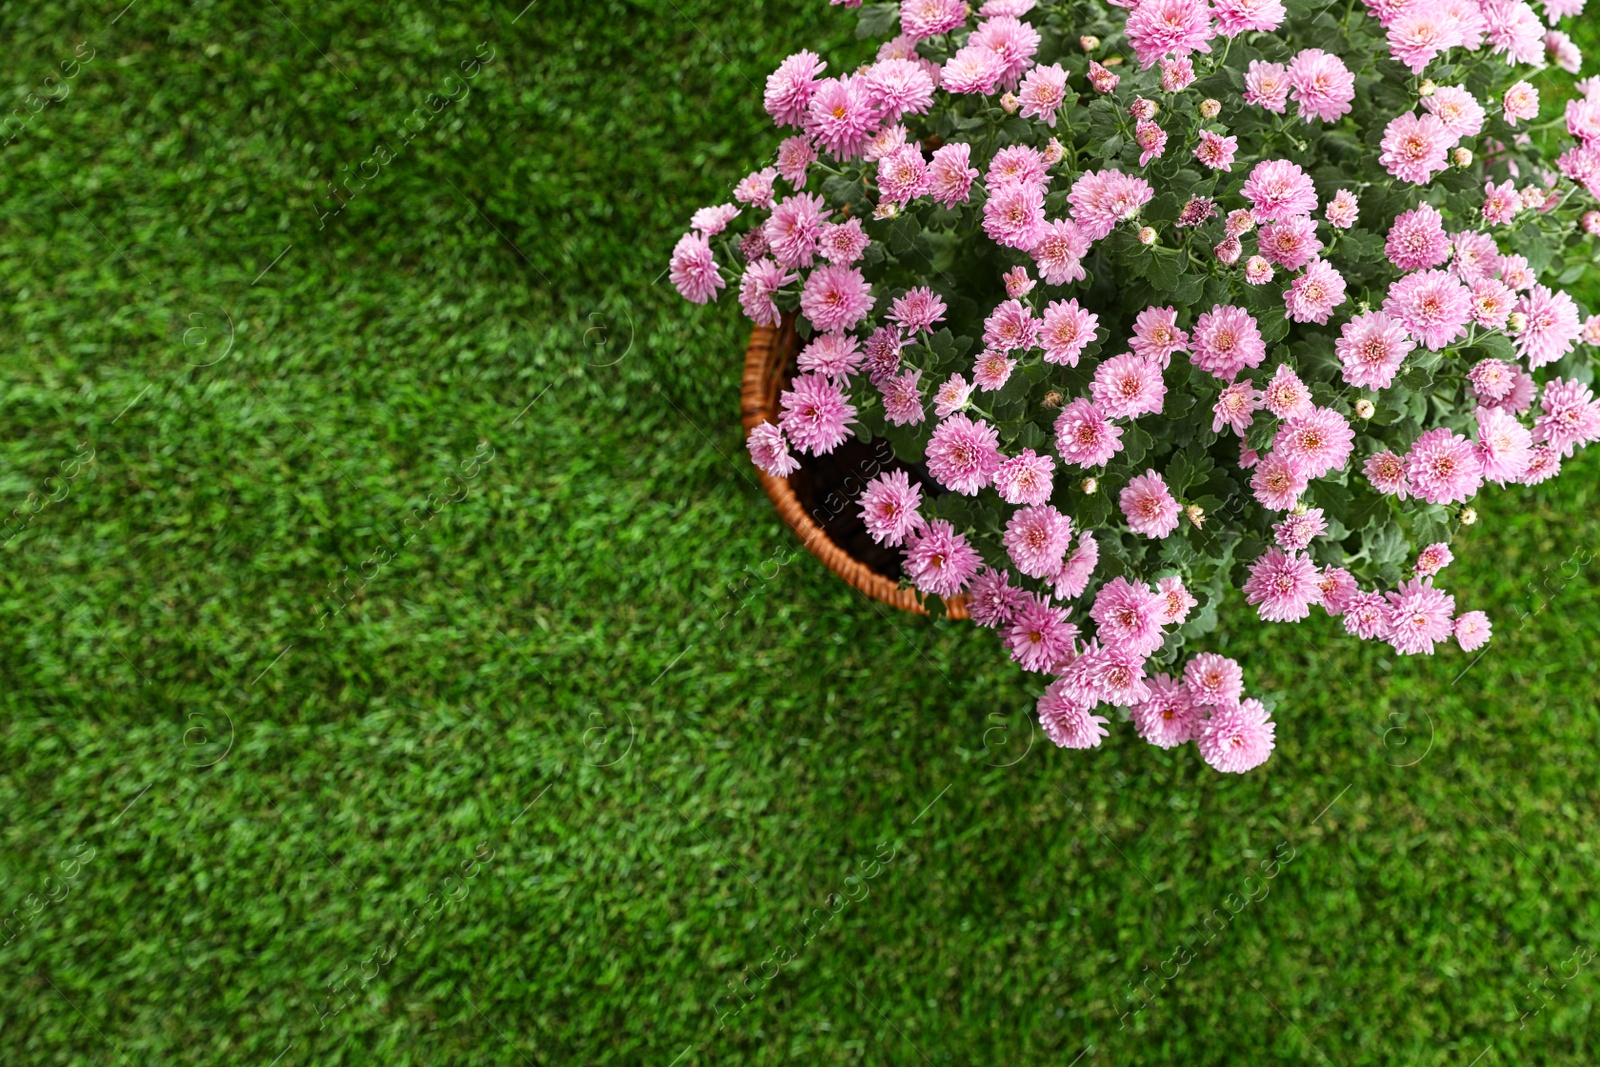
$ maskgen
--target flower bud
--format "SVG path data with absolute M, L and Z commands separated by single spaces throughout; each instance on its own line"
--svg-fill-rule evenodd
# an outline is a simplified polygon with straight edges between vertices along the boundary
M 1354 406 L 1354 412 L 1358 418 L 1365 420 L 1371 418 L 1375 413 L 1375 405 L 1368 399 L 1363 398 L 1357 400 Z
M 1527 322 L 1526 314 L 1520 311 L 1514 311 L 1509 316 L 1507 322 L 1507 331 L 1514 334 L 1520 333 L 1525 329 Z
M 1014 93 L 1010 92 L 1006 92 L 1002 96 L 1000 100 L 1001 107 L 1008 113 L 1014 114 L 1020 107 L 1020 101 Z
M 1082 491 L 1086 494 L 1092 494 L 1096 492 L 1098 487 L 1098 482 L 1095 477 L 1090 476 L 1083 479 L 1081 486 Z
M 1242 245 L 1237 237 L 1229 237 L 1214 247 L 1214 253 L 1220 262 L 1226 265 L 1231 265 L 1236 262 L 1242 253 Z
M 1428 97 L 1434 95 L 1436 88 L 1435 83 L 1430 79 L 1424 79 L 1420 85 L 1418 91 L 1420 97 Z
M 1460 523 L 1465 526 L 1469 526 L 1475 524 L 1477 520 L 1477 514 L 1474 508 L 1469 506 L 1463 508 L 1458 518 Z
M 1453 161 L 1456 166 L 1464 168 L 1472 166 L 1474 156 L 1471 150 L 1464 147 L 1456 147 L 1452 153 Z
M 1592 236 L 1600 236 L 1600 211 L 1589 211 L 1582 216 L 1582 227 L 1584 232 Z
M 1137 97 L 1127 110 L 1134 119 L 1143 121 L 1151 119 L 1156 113 L 1157 107 L 1155 102 L 1142 97 Z
M 1042 406 L 1048 409 L 1053 410 L 1061 408 L 1064 404 L 1065 400 L 1064 395 L 1058 390 L 1050 390 L 1045 396 L 1042 401 Z
M 1098 37 L 1091 35 L 1085 35 L 1080 37 L 1079 43 L 1084 52 L 1092 52 L 1100 46 L 1101 42 Z
M 1274 272 L 1269 262 L 1263 257 L 1259 255 L 1253 255 L 1247 260 L 1245 268 L 1245 279 L 1248 284 L 1259 285 L 1267 283 L 1273 278 Z
M 1190 504 L 1185 509 L 1185 514 L 1189 520 L 1196 529 L 1201 529 L 1206 517 L 1204 510 L 1198 504 Z
M 1221 106 L 1221 102 L 1213 98 L 1208 98 L 1199 105 L 1199 111 L 1202 116 L 1207 119 L 1214 119 L 1220 114 Z
M 873 218 L 879 220 L 897 218 L 900 214 L 900 207 L 895 201 L 883 201 L 876 206 L 873 212 Z
M 1152 245 L 1156 243 L 1158 237 L 1157 232 L 1154 227 L 1147 225 L 1140 228 L 1137 235 L 1139 242 L 1144 245 Z
M 1052 167 L 1065 156 L 1065 148 L 1057 138 L 1051 137 L 1042 155 L 1046 167 Z

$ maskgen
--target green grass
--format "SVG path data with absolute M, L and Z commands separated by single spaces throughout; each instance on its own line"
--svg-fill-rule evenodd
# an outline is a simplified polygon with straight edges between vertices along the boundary
M 739 450 L 737 384 L 745 327 L 731 301 L 691 310 L 658 277 L 691 209 L 722 198 L 768 142 L 755 99 L 764 74 L 795 46 L 852 49 L 850 16 L 816 1 L 518 6 L 142 2 L 88 7 L 6 3 L 13 108 L 86 39 L 95 51 L 70 87 L 1 152 L 0 514 L 23 508 L 3 549 L 0 915 L 20 909 L 0 950 L 0 1025 L 8 1064 L 641 1063 L 1052 1063 L 1119 1064 L 1593 1063 L 1600 966 L 1586 965 L 1532 1017 L 1530 985 L 1600 936 L 1595 847 L 1596 472 L 1592 451 L 1542 488 L 1486 495 L 1449 575 L 1458 598 L 1493 610 L 1498 634 L 1487 656 L 1397 660 L 1331 626 L 1237 627 L 1218 641 L 1279 704 L 1279 750 L 1261 773 L 1226 779 L 1117 730 L 1100 752 L 1068 755 L 1029 735 L 1030 689 L 986 633 L 887 613 L 834 580 L 779 524 Z M 326 181 L 355 168 L 482 43 L 495 57 L 334 220 Z M 765 972 L 782 944 L 793 956 L 719 1027 L 731 981 Z M 1176 970 L 1141 1015 L 1124 1019 L 1131 983 Z M 329 982 L 355 974 L 344 1010 L 322 1019 Z M 1219 932 L 1205 917 L 1266 888 Z M 818 927 L 830 893 L 859 897 Z

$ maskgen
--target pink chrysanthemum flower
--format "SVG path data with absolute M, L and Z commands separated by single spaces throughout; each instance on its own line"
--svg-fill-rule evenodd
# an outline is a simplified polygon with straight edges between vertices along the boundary
M 817 54 L 804 50 L 787 57 L 767 79 L 763 100 L 765 108 L 777 125 L 799 127 L 803 124 L 811 98 L 827 65 Z
M 809 137 L 804 135 L 796 135 L 781 142 L 776 153 L 776 168 L 779 174 L 796 190 L 804 188 L 807 182 L 807 171 L 810 165 L 818 160 L 818 154 Z
M 1482 131 L 1486 112 L 1471 93 L 1461 85 L 1438 87 L 1432 96 L 1424 98 L 1422 102 L 1425 109 L 1434 115 L 1451 137 L 1461 139 L 1474 137 Z
M 1415 443 L 1407 459 L 1407 477 L 1412 494 L 1429 503 L 1445 504 L 1468 500 L 1479 490 L 1483 477 L 1482 463 L 1470 440 L 1444 427 L 1439 427 L 1422 434 Z
M 1455 604 L 1452 596 L 1434 588 L 1429 579 L 1413 579 L 1401 584 L 1397 590 L 1385 595 L 1389 603 L 1385 639 L 1400 654 L 1433 654 L 1435 643 L 1448 639 L 1452 634 L 1452 620 Z
M 1348 384 L 1362 388 L 1385 389 L 1390 386 L 1405 356 L 1415 348 L 1401 325 L 1381 310 L 1360 314 L 1345 325 L 1334 347 L 1343 367 L 1342 376 Z
M 881 113 L 865 76 L 846 75 L 839 78 L 825 79 L 817 84 L 808 104 L 803 127 L 818 147 L 841 159 L 855 159 L 862 155 L 869 141 L 883 124 Z
M 1285 114 L 1290 88 L 1288 67 L 1283 64 L 1252 60 L 1245 77 L 1246 91 L 1243 97 L 1247 103 L 1277 114 Z
M 1511 389 L 1504 399 L 1498 402 L 1494 406 L 1501 407 L 1515 414 L 1521 414 L 1531 409 L 1537 390 L 1537 385 L 1530 374 L 1519 369 L 1515 373 Z
M 858 269 L 827 263 L 813 271 L 805 281 L 800 296 L 800 312 L 820 331 L 848 330 L 868 315 L 873 305 L 871 288 Z
M 997 432 L 983 420 L 974 421 L 964 414 L 957 414 L 939 423 L 926 448 L 928 472 L 945 488 L 966 495 L 974 495 L 989 482 L 1001 461 Z
M 1102 467 L 1121 447 L 1122 430 L 1108 421 L 1104 414 L 1090 400 L 1079 398 L 1067 404 L 1057 418 L 1055 425 L 1057 451 L 1066 462 L 1084 467 Z
M 816 333 L 799 355 L 797 365 L 801 372 L 820 373 L 834 381 L 845 383 L 859 370 L 863 358 L 859 339 L 848 332 Z
M 1296 621 L 1308 617 L 1311 604 L 1317 603 L 1320 593 L 1317 585 L 1318 571 L 1309 558 L 1296 554 L 1287 554 L 1273 546 L 1251 565 L 1249 577 L 1243 586 L 1247 602 L 1258 607 L 1258 613 L 1263 620 L 1277 622 Z
M 1180 212 L 1175 224 L 1179 228 L 1194 228 L 1202 225 L 1216 214 L 1216 204 L 1212 198 L 1195 196 L 1190 198 Z
M 1161 617 L 1164 606 L 1163 598 L 1144 585 L 1131 582 L 1118 576 L 1105 584 L 1097 594 L 1089 615 L 1097 624 L 1097 639 L 1103 646 L 1123 648 L 1142 658 L 1160 648 L 1164 640 Z
M 1470 286 L 1492 279 L 1500 258 L 1496 242 L 1490 235 L 1474 231 L 1462 231 L 1451 236 L 1451 255 L 1450 270 Z
M 934 399 L 936 417 L 943 419 L 955 412 L 966 407 L 973 389 L 960 374 L 953 374 L 936 391 Z
M 1540 65 L 1543 57 L 1543 27 L 1531 6 L 1521 0 L 1482 0 L 1481 12 L 1485 22 L 1485 32 L 1491 47 L 1491 54 L 1506 54 L 1508 64 Z
M 1025 296 L 1035 288 L 1036 284 L 1029 274 L 1025 266 L 1019 265 L 1003 273 L 1002 277 L 1008 296 L 1014 299 L 1019 299 Z
M 1539 106 L 1539 94 L 1537 89 L 1528 81 L 1519 81 L 1506 90 L 1502 100 L 1503 115 L 1507 123 L 1514 126 L 1519 120 L 1531 120 L 1537 117 Z
M 892 301 L 889 320 L 898 324 L 909 334 L 913 335 L 930 329 L 934 324 L 943 320 L 947 307 L 946 302 L 927 287 L 916 287 Z
M 1236 238 L 1248 233 L 1255 228 L 1255 221 L 1250 211 L 1245 209 L 1236 209 L 1229 212 L 1225 220 L 1224 232 L 1227 237 Z
M 1561 455 L 1547 445 L 1537 444 L 1532 448 L 1531 461 L 1527 471 L 1520 480 L 1520 484 L 1528 486 L 1536 485 L 1559 474 L 1561 463 Z
M 1429 183 L 1434 175 L 1448 168 L 1447 152 L 1454 140 L 1436 117 L 1431 114 L 1418 115 L 1408 111 L 1390 121 L 1380 142 L 1381 152 L 1379 161 L 1391 175 L 1401 180 L 1420 185 Z
M 1359 213 L 1359 204 L 1356 196 L 1351 190 L 1339 190 L 1325 208 L 1325 216 L 1330 225 L 1339 229 L 1350 229 L 1357 220 Z
M 1191 359 L 1194 365 L 1224 381 L 1232 381 L 1242 369 L 1258 367 L 1265 357 L 1266 347 L 1254 317 L 1240 307 L 1216 304 L 1210 311 L 1200 314 L 1193 333 Z
M 1050 128 L 1055 128 L 1058 112 L 1065 99 L 1067 73 L 1057 62 L 1048 66 L 1035 66 L 1025 75 L 1017 95 L 1021 105 L 1020 113 L 1024 118 L 1035 117 L 1043 119 Z
M 1001 351 L 986 348 L 976 359 L 974 365 L 974 386 L 982 391 L 991 392 L 1002 388 L 1009 379 L 1017 363 L 1016 359 L 1008 356 Z
M 1262 256 L 1271 262 L 1288 270 L 1298 270 L 1314 259 L 1322 250 L 1324 246 L 1316 236 L 1316 223 L 1308 217 L 1297 216 L 1264 225 L 1258 234 L 1258 245 Z
M 988 187 L 992 190 L 1008 184 L 1019 183 L 1043 187 L 1048 183 L 1047 166 L 1040 150 L 1024 145 L 1002 148 L 992 159 L 985 180 Z
M 790 388 L 780 395 L 780 423 L 789 441 L 802 453 L 820 455 L 832 452 L 849 435 L 848 426 L 855 422 L 856 410 L 840 387 L 820 374 L 803 374 L 794 379 Z
M 1295 55 L 1288 68 L 1288 78 L 1292 91 L 1289 96 L 1297 103 L 1299 116 L 1307 122 L 1314 118 L 1331 124 L 1351 111 L 1355 93 L 1354 76 L 1339 57 L 1318 49 L 1305 49 Z
M 1027 601 L 1029 594 L 1024 590 L 1010 584 L 1008 572 L 985 567 L 973 582 L 968 591 L 967 607 L 971 621 L 984 628 L 1009 627 L 1018 609 Z
M 869 162 L 878 162 L 907 144 L 908 132 L 903 125 L 895 124 L 881 129 L 869 139 L 862 153 L 862 158 Z
M 1595 399 L 1589 386 L 1578 381 L 1556 378 L 1547 382 L 1540 400 L 1542 413 L 1535 418 L 1534 439 L 1564 456 L 1571 456 L 1577 448 L 1600 439 L 1600 402 Z
M 1431 205 L 1424 203 L 1397 216 L 1388 233 L 1384 250 L 1395 267 L 1402 271 L 1411 271 L 1442 266 L 1450 256 L 1451 243 L 1444 229 L 1443 218 L 1439 211 Z
M 904 144 L 887 153 L 878 161 L 878 184 L 882 197 L 882 202 L 905 205 L 925 191 L 927 183 L 927 167 L 918 145 Z
M 1513 416 L 1501 408 L 1480 408 L 1476 414 L 1478 426 L 1479 454 L 1485 479 L 1499 485 L 1516 482 L 1524 476 L 1532 459 L 1533 435 Z
M 1003 538 L 1003 543 L 1012 561 L 1024 575 L 1036 578 L 1052 577 L 1059 571 L 1070 542 L 1071 520 L 1049 505 L 1019 507 L 1008 520 Z
M 1169 749 L 1193 740 L 1198 723 L 1198 714 L 1182 683 L 1165 673 L 1146 680 L 1149 699 L 1131 708 L 1131 719 L 1139 736 L 1144 740 L 1163 749 Z
M 977 169 L 970 166 L 971 145 L 963 142 L 953 142 L 941 146 L 933 152 L 927 174 L 927 193 L 932 199 L 948 208 L 968 200 L 972 183 L 979 173 Z
M 1153 187 L 1141 178 L 1133 177 L 1116 170 L 1088 171 L 1076 180 L 1068 196 L 1073 218 L 1092 242 L 1108 236 L 1119 221 L 1135 217 L 1154 194 Z
M 1253 167 L 1242 188 L 1242 195 L 1252 204 L 1252 217 L 1259 223 L 1279 220 L 1299 215 L 1308 215 L 1317 209 L 1318 202 L 1312 180 L 1299 165 L 1286 160 L 1262 160 Z
M 1326 324 L 1333 310 L 1346 301 L 1346 283 L 1341 273 L 1325 260 L 1317 259 L 1293 283 L 1285 295 L 1286 312 L 1289 319 L 1293 322 Z
M 1135 141 L 1141 149 L 1139 165 L 1146 166 L 1152 159 L 1159 158 L 1164 152 L 1168 134 L 1154 121 L 1139 121 L 1135 128 Z
M 1025 251 L 1034 247 L 1043 235 L 1045 224 L 1043 191 L 1033 183 L 1018 182 L 1005 184 L 997 189 L 992 189 L 983 209 L 983 227 L 986 234 L 1000 245 Z
M 1491 278 L 1478 281 L 1473 287 L 1470 294 L 1470 312 L 1472 321 L 1488 329 L 1504 329 L 1516 302 L 1515 294 L 1502 282 Z
M 1247 283 L 1253 285 L 1263 285 L 1272 280 L 1274 273 L 1272 266 L 1266 259 L 1259 255 L 1255 255 L 1248 259 L 1245 266 L 1244 275 Z
M 996 55 L 1003 63 L 1001 82 L 1008 88 L 1016 88 L 1024 72 L 1031 67 L 1041 39 L 1041 34 L 1028 23 L 1010 15 L 999 15 L 983 19 L 968 39 L 967 47 L 983 49 Z
M 1226 773 L 1243 773 L 1264 764 L 1275 747 L 1275 725 L 1259 700 L 1247 699 L 1238 705 L 1218 709 L 1198 725 L 1196 742 L 1202 756 L 1213 769 Z
M 913 42 L 949 32 L 963 25 L 967 16 L 967 6 L 964 0 L 902 0 L 900 18 L 902 32 Z
M 921 500 L 921 486 L 911 482 L 906 471 L 898 470 L 880 474 L 871 481 L 859 498 L 861 517 L 869 534 L 876 543 L 892 547 L 900 546 L 911 532 L 923 521 L 919 512 Z
M 898 426 L 919 424 L 924 421 L 926 414 L 920 388 L 921 369 L 912 368 L 897 376 L 887 378 L 880 386 L 884 404 L 886 422 Z
M 1437 574 L 1453 560 L 1453 556 L 1447 544 L 1439 541 L 1425 547 L 1418 555 L 1413 568 L 1414 572 L 1420 576 L 1431 577 Z
M 769 422 L 763 422 L 752 429 L 746 441 L 746 446 L 753 462 L 760 470 L 775 477 L 786 477 L 799 468 L 800 464 L 788 451 L 788 444 L 780 428 Z
M 1311 413 L 1313 409 L 1311 393 L 1291 367 L 1287 364 L 1280 364 L 1262 394 L 1263 405 L 1278 419 L 1294 419 Z
M 1058 679 L 1049 685 L 1037 703 L 1040 724 L 1047 737 L 1060 748 L 1087 749 L 1097 747 L 1108 734 L 1105 725 L 1109 722 L 1106 718 L 1092 714 L 1092 705 L 1079 699 L 1066 679 Z
M 1076 299 L 1053 301 L 1047 307 L 1044 314 L 1038 340 L 1043 349 L 1045 362 L 1076 366 L 1083 349 L 1095 340 L 1099 316 L 1080 307 Z
M 1245 32 L 1258 31 L 1270 33 L 1278 29 L 1286 15 L 1285 7 L 1277 0 L 1216 0 L 1212 7 L 1218 22 L 1218 29 L 1222 35 L 1231 38 Z
M 1537 283 L 1519 303 L 1517 308 L 1526 318 L 1525 327 L 1514 337 L 1518 353 L 1525 359 L 1530 371 L 1557 360 L 1572 351 L 1582 334 L 1582 324 L 1579 311 L 1571 296 L 1563 291 L 1554 291 Z
M 1213 433 L 1220 433 L 1224 426 L 1230 427 L 1238 436 L 1243 437 L 1252 420 L 1253 413 L 1261 407 L 1261 393 L 1253 387 L 1251 379 L 1243 379 L 1223 389 L 1214 408 Z
M 1485 359 L 1474 365 L 1468 372 L 1467 376 L 1476 397 L 1482 402 L 1494 404 L 1505 398 L 1510 393 L 1517 372 L 1515 367 L 1508 363 L 1495 359 Z
M 749 231 L 741 238 L 739 246 L 740 256 L 748 263 L 753 263 L 768 256 L 770 250 L 763 227 L 757 226 Z
M 1162 625 L 1180 625 L 1187 619 L 1191 609 L 1198 605 L 1198 600 L 1190 594 L 1178 576 L 1171 576 L 1158 580 L 1157 593 L 1161 600 L 1159 618 Z
M 1160 363 L 1162 369 L 1167 366 L 1173 353 L 1188 350 L 1189 336 L 1177 326 L 1177 311 L 1172 307 L 1150 307 L 1146 308 L 1136 316 L 1129 345 L 1134 354 Z
M 1006 637 L 1006 643 L 1014 660 L 1026 671 L 1049 672 L 1057 663 L 1072 653 L 1072 643 L 1078 634 L 1078 627 L 1067 621 L 1068 609 L 1054 606 L 1037 596 L 1030 596 L 1016 611 Z
M 1491 182 L 1485 182 L 1485 198 L 1481 211 L 1483 219 L 1492 225 L 1502 225 L 1513 220 L 1521 209 L 1521 198 L 1517 191 L 1513 180 L 1509 180 L 1498 186 Z
M 779 202 L 763 226 L 775 261 L 787 268 L 809 268 L 813 262 L 824 219 L 831 213 L 823 210 L 823 198 L 814 194 L 800 193 Z
M 896 123 L 906 115 L 923 114 L 931 108 L 934 98 L 935 86 L 933 78 L 922 64 L 910 58 L 888 58 L 875 63 L 866 74 L 866 82 L 886 123 Z
M 1053 487 L 1054 458 L 1048 454 L 1040 455 L 1030 448 L 1025 448 L 1016 456 L 1005 460 L 994 472 L 992 483 L 1003 500 L 1013 505 L 1043 505 L 1049 500 Z
M 741 306 L 749 318 L 759 326 L 776 327 L 781 321 L 781 312 L 773 298 L 775 293 L 785 285 L 794 281 L 796 276 L 770 259 L 760 259 L 749 264 L 741 280 L 739 298 Z
M 977 551 L 946 521 L 936 519 L 913 530 L 907 538 L 904 559 L 904 568 L 907 575 L 922 593 L 945 597 L 953 596 L 965 589 L 975 575 L 982 560 Z
M 1382 309 L 1403 325 L 1409 334 L 1427 349 L 1437 351 L 1465 336 L 1472 309 L 1470 292 L 1461 281 L 1446 271 L 1432 270 L 1406 275 L 1391 285 Z
M 1422 72 L 1430 62 L 1444 51 L 1461 43 L 1459 28 L 1443 4 L 1421 2 L 1406 5 L 1388 27 L 1388 41 L 1393 58 L 1408 67 L 1414 75 Z
M 1309 483 L 1304 473 L 1286 457 L 1275 453 L 1270 453 L 1255 466 L 1250 485 L 1256 498 L 1263 506 L 1276 511 L 1287 511 L 1294 507 L 1300 494 L 1305 491 Z
M 1184 669 L 1184 686 L 1191 702 L 1197 707 L 1225 707 L 1234 705 L 1241 699 L 1243 691 L 1243 669 L 1237 661 L 1219 654 L 1206 652 L 1198 654 L 1189 660 Z
M 1161 63 L 1160 86 L 1163 91 L 1169 93 L 1180 92 L 1194 82 L 1195 74 L 1192 62 L 1188 57 L 1177 59 L 1163 59 Z
M 673 249 L 669 267 L 670 280 L 684 298 L 694 303 L 704 304 L 716 299 L 717 291 L 725 286 L 707 238 L 699 233 L 691 232 L 683 235 Z
M 1096 61 L 1090 61 L 1088 77 L 1093 89 L 1102 94 L 1108 94 L 1114 91 L 1120 81 L 1120 76 L 1111 71 Z
M 1142 0 L 1127 18 L 1126 33 L 1142 69 L 1148 69 L 1164 56 L 1184 57 L 1196 52 L 1207 53 L 1211 51 L 1209 40 L 1214 34 L 1209 5 L 1203 0 Z
M 1099 559 L 1098 544 L 1092 532 L 1084 530 L 1078 533 L 1077 544 L 1054 579 L 1053 594 L 1058 599 L 1071 600 L 1081 595 L 1085 590 Z
M 1349 602 L 1359 591 L 1355 578 L 1346 569 L 1330 567 L 1323 570 L 1318 582 L 1321 604 L 1330 616 L 1337 617 L 1343 614 Z
M 1372 486 L 1381 493 L 1395 496 L 1401 500 L 1407 499 L 1411 491 L 1406 460 L 1390 451 L 1380 451 L 1367 458 L 1362 471 Z
M 1054 220 L 1047 223 L 1031 253 L 1045 282 L 1052 285 L 1061 285 L 1082 280 L 1087 276 L 1080 259 L 1089 249 L 1089 239 L 1075 222 L 1068 220 Z
M 1351 635 L 1363 640 L 1386 639 L 1389 631 L 1389 604 L 1382 593 L 1358 591 L 1347 599 L 1344 610 L 1344 628 Z
M 1277 544 L 1286 551 L 1292 553 L 1304 551 L 1315 538 L 1327 532 L 1328 524 L 1321 508 L 1310 508 L 1302 512 L 1292 512 L 1280 522 L 1273 525 L 1274 537 Z
M 1343 468 L 1353 449 L 1354 433 L 1344 415 L 1330 408 L 1313 408 L 1309 413 L 1286 421 L 1278 432 L 1274 442 L 1274 454 L 1281 454 L 1309 479 L 1319 478 L 1331 471 Z
M 1483 611 L 1470 611 L 1457 616 L 1451 628 L 1460 648 L 1465 652 L 1473 652 L 1489 642 L 1492 630 L 1488 616 Z
M 860 218 L 852 218 L 843 223 L 823 223 L 818 240 L 818 250 L 823 257 L 833 264 L 848 266 L 858 261 L 872 241 L 864 232 Z
M 1096 369 L 1090 388 L 1095 404 L 1110 417 L 1133 419 L 1145 414 L 1158 413 L 1162 407 L 1166 391 L 1159 366 L 1153 359 L 1127 353 L 1105 361 Z
M 1107 646 L 1087 650 L 1074 665 L 1083 684 L 1089 687 L 1102 700 L 1117 707 L 1130 707 L 1148 700 L 1149 691 L 1144 679 L 1145 658 L 1123 647 Z
M 1181 509 L 1160 475 L 1153 470 L 1147 470 L 1144 474 L 1134 477 L 1122 491 L 1119 498 L 1120 506 L 1132 532 L 1156 539 L 1167 538 L 1177 527 Z
M 719 234 L 725 230 L 729 222 L 740 214 L 740 209 L 730 203 L 710 206 L 697 210 L 691 217 L 690 228 L 699 232 L 708 238 Z
M 1498 263 L 1500 278 L 1506 286 L 1515 292 L 1522 292 L 1532 288 L 1537 278 L 1525 256 L 1510 254 L 1501 257 Z
M 1002 302 L 985 320 L 983 338 L 986 346 L 1003 351 L 1033 348 L 1037 342 L 1040 321 L 1033 318 L 1033 308 L 1013 299 Z
M 987 49 L 971 47 L 963 47 L 941 67 L 938 81 L 942 88 L 951 93 L 988 95 L 996 91 L 1006 69 L 1006 62 L 1000 55 Z

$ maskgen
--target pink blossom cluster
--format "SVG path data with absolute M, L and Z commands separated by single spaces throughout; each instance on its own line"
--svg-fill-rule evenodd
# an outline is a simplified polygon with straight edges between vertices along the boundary
M 1549 63 L 1576 74 L 1584 57 L 1556 23 L 1581 12 L 1585 0 L 1546 0 L 1543 18 L 1523 0 L 1365 0 L 1344 18 L 1369 23 L 1370 52 L 1333 33 L 1315 42 L 1289 39 L 1281 0 L 1105 0 L 1125 26 L 1125 43 L 1059 42 L 1039 29 L 1049 0 L 900 0 L 898 33 L 868 62 L 834 74 L 809 50 L 790 55 L 767 80 L 762 103 L 784 135 L 770 163 L 734 182 L 730 201 L 697 210 L 669 258 L 668 278 L 688 301 L 709 304 L 727 287 L 758 327 L 798 321 L 802 339 L 774 421 L 753 428 L 746 448 L 764 474 L 781 479 L 856 436 L 890 435 L 908 466 L 875 477 L 858 499 L 860 521 L 876 543 L 899 551 L 905 582 L 928 596 L 964 597 L 972 620 L 995 631 L 1022 670 L 1048 676 L 1037 710 L 1046 733 L 1063 748 L 1100 745 L 1113 707 L 1149 742 L 1167 749 L 1191 740 L 1216 770 L 1244 772 L 1269 758 L 1276 730 L 1263 701 L 1243 696 L 1240 664 L 1202 652 L 1174 674 L 1182 646 L 1205 633 L 1222 587 L 1234 580 L 1263 621 L 1302 622 L 1319 606 L 1355 637 L 1426 655 L 1450 640 L 1469 653 L 1489 641 L 1490 621 L 1437 586 L 1452 551 L 1430 536 L 1404 571 L 1373 561 L 1338 503 L 1358 497 L 1404 538 L 1423 511 L 1469 527 L 1486 486 L 1539 485 L 1600 434 L 1600 405 L 1587 382 L 1600 327 L 1563 288 L 1600 238 L 1600 78 L 1582 80 L 1565 110 L 1563 151 L 1545 163 L 1528 134 L 1542 107 L 1531 73 Z M 1394 91 L 1357 99 L 1357 72 L 1392 71 L 1397 62 L 1412 76 L 1390 85 L 1411 103 L 1395 114 Z M 1496 85 L 1455 83 L 1469 53 Z M 1225 58 L 1250 38 L 1280 60 Z M 1223 534 L 1250 551 L 1217 563 Z

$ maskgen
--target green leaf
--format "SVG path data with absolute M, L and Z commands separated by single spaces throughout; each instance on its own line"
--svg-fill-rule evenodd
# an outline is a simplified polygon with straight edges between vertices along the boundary
M 1121 453 L 1126 462 L 1137 468 L 1147 454 L 1152 443 L 1150 435 L 1135 423 L 1130 423 L 1123 428 L 1122 442 L 1123 448 Z
M 876 3 L 863 5 L 858 12 L 858 23 L 855 36 L 859 39 L 887 36 L 892 33 L 900 15 L 900 5 L 896 3 Z

